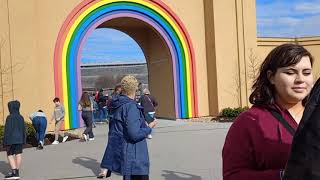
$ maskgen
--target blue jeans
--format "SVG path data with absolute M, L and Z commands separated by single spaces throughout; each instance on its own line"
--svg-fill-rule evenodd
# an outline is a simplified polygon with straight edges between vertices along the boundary
M 40 143 L 40 141 L 44 142 L 44 139 L 47 126 L 47 121 L 45 117 L 44 117 L 37 116 L 33 118 L 32 123 L 33 127 L 35 128 L 37 141 Z
M 104 108 L 99 108 L 97 114 L 98 117 L 96 118 L 100 121 L 102 121 L 107 120 L 108 112 L 107 111 L 107 107 L 102 107 Z

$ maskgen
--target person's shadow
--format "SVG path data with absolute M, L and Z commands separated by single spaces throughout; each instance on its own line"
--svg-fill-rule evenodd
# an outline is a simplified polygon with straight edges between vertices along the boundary
M 0 161 L 0 173 L 4 175 L 7 175 L 10 171 L 11 173 L 11 169 L 8 163 L 4 161 Z
M 90 170 L 92 171 L 94 175 L 98 175 L 100 172 L 100 163 L 95 159 L 94 159 L 87 157 L 78 157 L 74 159 L 71 161 L 75 164 L 78 164 L 83 166 L 84 167 L 88 169 L 92 169 Z
M 199 176 L 194 175 L 186 173 L 180 172 L 171 171 L 167 170 L 163 170 L 164 173 L 166 173 L 161 175 L 167 180 L 174 180 L 172 179 L 177 180 L 201 180 L 201 177 Z

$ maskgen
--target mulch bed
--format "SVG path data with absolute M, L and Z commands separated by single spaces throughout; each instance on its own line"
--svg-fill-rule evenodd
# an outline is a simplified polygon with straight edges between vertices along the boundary
M 24 150 L 26 148 L 31 148 L 39 146 L 38 145 L 38 141 L 37 143 L 36 137 L 32 136 L 28 136 L 26 140 L 27 144 L 23 145 Z M 55 138 L 54 134 L 46 134 L 44 142 L 45 145 L 51 145 Z M 75 135 L 67 133 L 65 133 L 69 136 L 67 140 L 68 141 L 70 141 L 79 139 L 79 137 Z M 0 152 L 5 151 L 7 150 L 2 146 L 0 146 Z M 60 135 L 59 137 L 59 142 L 62 142 L 62 138 L 63 139 Z
M 212 119 L 214 120 L 213 121 L 225 123 L 223 122 L 233 122 L 234 121 L 236 117 L 216 117 Z
M 223 122 L 221 123 L 228 122 L 233 122 L 236 117 L 223 117 L 220 116 L 216 117 L 203 117 L 199 118 L 183 119 L 178 119 L 178 121 L 191 122 L 205 122 L 209 123 L 216 122 Z

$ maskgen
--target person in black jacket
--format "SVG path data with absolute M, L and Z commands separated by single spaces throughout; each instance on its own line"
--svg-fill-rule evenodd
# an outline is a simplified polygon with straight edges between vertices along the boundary
M 26 131 L 24 122 L 24 118 L 21 115 L 19 111 L 20 107 L 20 102 L 18 101 L 10 101 L 8 104 L 8 108 L 10 113 L 7 117 L 6 119 L 4 135 L 3 144 L 7 151 L 7 157 L 13 173 L 9 173 L 6 177 L 5 175 L 5 179 L 19 179 L 19 169 L 21 162 L 23 148 L 22 147 L 26 142 Z

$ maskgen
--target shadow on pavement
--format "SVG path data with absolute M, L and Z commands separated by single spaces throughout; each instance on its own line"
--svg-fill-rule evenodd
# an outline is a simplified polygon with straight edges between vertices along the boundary
M 0 173 L 4 175 L 7 175 L 11 170 L 11 169 L 8 163 L 4 161 L 0 161 Z
M 86 168 L 91 170 L 92 171 L 94 175 L 98 175 L 100 171 L 100 162 L 99 162 L 95 159 L 94 159 L 87 157 L 78 157 L 74 159 L 71 161 L 75 164 L 78 164 Z
M 199 176 L 194 175 L 186 173 L 180 172 L 171 171 L 167 170 L 163 170 L 164 174 L 161 175 L 167 180 L 201 180 L 201 177 Z

